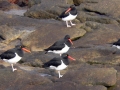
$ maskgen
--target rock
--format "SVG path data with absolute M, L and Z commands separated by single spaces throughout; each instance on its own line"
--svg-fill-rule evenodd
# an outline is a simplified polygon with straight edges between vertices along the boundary
M 15 72 L 14 73 L 10 70 L 1 69 L 0 72 L 1 72 L 0 77 L 1 77 L 0 80 L 0 86 L 2 90 L 8 89 L 15 90 L 19 90 L 20 89 L 25 90 L 29 87 L 35 86 L 48 84 L 52 82 L 51 81 L 39 75 L 34 73 L 30 73 L 22 70 L 18 70 Z
M 49 0 L 41 0 L 41 3 L 33 6 L 23 15 L 34 18 L 44 18 L 45 19 L 56 18 L 56 16 L 60 15 L 62 11 L 69 7 L 72 3 L 73 4 L 72 2 L 71 4 L 72 0 L 55 0 L 57 1 L 52 0 L 48 1 Z
M 24 6 L 28 5 L 28 1 L 30 0 L 7 0 L 11 3 L 16 4 L 20 6 L 20 7 L 24 7 Z
M 55 83 L 53 86 L 49 87 L 51 86 L 42 88 L 44 90 L 45 89 L 49 90 L 47 89 L 51 90 L 55 89 L 56 90 L 107 90 L 107 88 L 103 86 L 99 85 L 93 86 L 86 86 L 78 85 L 72 82 L 66 81 L 62 82 Z M 66 88 L 66 86 L 67 86 L 67 87 Z
M 112 43 L 116 41 L 120 38 L 119 34 L 120 34 L 119 30 L 119 26 L 118 25 L 114 25 L 110 24 L 111 25 L 105 25 L 99 26 L 99 28 L 98 29 L 94 29 L 95 31 L 88 33 L 83 37 L 78 40 L 74 43 L 75 47 L 79 47 L 83 46 L 83 47 L 87 46 L 96 45 L 102 45 Z M 96 34 L 97 33 L 99 34 Z
M 10 3 L 18 3 L 20 1 L 18 0 L 9 0 Z
M 4 1 L 0 1 L 0 10 L 7 11 L 5 10 L 15 9 L 19 9 L 19 6 L 14 4 L 9 3 L 8 0 L 2 0 Z
M 76 6 L 77 10 L 78 10 L 78 14 L 77 19 L 82 22 L 87 21 L 91 21 L 100 23 L 109 24 L 117 24 L 118 26 L 119 22 L 118 23 L 119 19 L 119 12 L 118 14 L 117 9 L 119 9 L 119 1 L 117 0 L 116 1 L 115 5 L 113 5 L 111 4 L 115 1 L 109 1 L 111 2 L 107 3 L 107 0 L 103 1 L 99 0 L 98 1 L 92 0 L 73 0 L 74 4 L 78 5 L 80 6 Z M 54 4 L 51 0 L 50 2 L 45 0 L 43 1 L 40 2 L 42 3 L 35 5 L 28 10 L 25 14 L 25 16 L 31 17 L 34 18 L 42 18 L 47 19 L 52 18 L 56 19 L 57 16 L 61 14 L 61 12 L 70 6 L 70 3 L 67 4 L 65 1 L 59 1 L 59 5 L 57 0 Z M 114 7 L 112 9 L 108 9 L 109 6 L 110 8 L 110 6 Z M 114 9 L 117 7 L 117 8 L 115 11 Z M 109 15 L 111 17 L 106 17 Z M 98 7 L 99 5 L 99 9 Z M 50 4 L 47 4 L 48 3 Z M 115 18 L 117 19 L 114 19 Z
M 83 0 L 83 4 L 82 2 L 81 5 L 76 9 L 78 9 L 78 13 L 77 20 L 78 18 L 81 22 L 84 18 L 84 20 L 89 21 L 97 22 L 101 23 L 110 24 L 118 24 L 118 21 L 116 21 L 120 19 L 118 19 L 119 15 L 119 12 L 118 14 L 117 9 L 119 9 L 119 6 L 118 6 L 120 2 L 118 0 L 114 1 L 107 2 L 107 0 L 101 1 L 103 0 L 96 0 L 98 1 L 92 0 Z M 109 9 L 110 5 L 112 8 L 113 9 Z M 79 2 L 79 0 L 76 1 Z M 114 6 L 113 3 L 115 4 Z M 113 2 L 117 2 L 115 3 Z
M 90 84 L 94 85 L 98 85 L 109 86 L 114 86 L 116 83 L 116 77 L 117 79 L 116 75 L 117 71 L 115 69 L 111 68 L 81 68 L 78 70 L 72 70 L 66 73 L 61 79 L 62 80 L 76 82 L 74 83 L 85 85 L 90 85 L 88 84 L 92 85 Z
M 120 7 L 119 5 L 120 1 L 118 0 L 111 0 L 109 3 L 107 0 L 101 1 L 103 0 L 98 0 L 98 3 L 95 3 L 93 6 L 93 3 L 87 3 L 87 6 L 86 4 L 85 9 L 89 10 L 88 11 L 92 12 L 92 11 L 102 15 L 109 15 L 113 17 L 118 17 L 119 16 L 119 12 L 118 11 Z M 108 8 L 111 7 L 111 9 Z M 90 1 L 92 0 L 88 0 Z M 95 1 L 96 0 L 94 0 L 94 1 Z
M 29 0 L 28 2 L 28 6 L 31 7 L 34 5 L 42 3 L 41 2 L 41 0 Z
M 47 20 L 47 23 L 41 22 L 41 23 L 37 30 L 32 33 L 23 41 L 24 45 L 29 46 L 30 46 L 32 51 L 44 51 L 42 50 L 48 47 L 58 40 L 64 38 L 64 36 L 68 34 L 69 35 L 71 36 L 71 39 L 75 39 L 73 38 L 84 36 L 82 35 L 86 34 L 86 31 L 84 29 L 80 29 L 79 24 L 78 27 L 73 28 L 75 27 L 73 27 L 68 29 L 67 27 L 62 24 L 62 22 L 54 20 Z M 34 37 L 35 36 L 37 37 Z
M 79 5 L 84 1 L 86 0 L 73 0 L 73 1 L 75 5 Z
M 47 2 L 51 3 L 51 1 L 53 5 L 54 4 L 57 2 L 55 0 L 53 4 L 53 1 L 41 0 L 29 0 L 28 2 L 28 6 L 31 7 L 34 5 L 40 4 L 43 3 L 49 3 Z M 62 2 L 68 4 L 73 4 L 73 0 L 59 0 L 59 2 Z
M 117 75 L 117 82 L 115 86 L 109 88 L 112 90 L 119 90 L 120 86 L 120 72 L 118 72 Z
M 24 34 L 26 36 L 27 35 L 31 32 L 30 31 L 26 32 L 28 31 L 23 28 L 23 30 L 17 29 L 20 27 L 10 27 L 6 25 L 2 25 L 1 27 L 0 25 L 0 35 L 2 39 L 3 37 L 4 41 L 3 42 L 7 44 L 14 40 L 18 38 L 24 37 Z M 22 28 L 21 27 L 21 29 L 22 29 Z M 8 30 L 9 30 L 9 31 L 8 32 Z
M 54 0 L 29 0 L 28 4 L 30 6 L 28 10 L 25 14 L 25 16 L 21 16 L 5 13 L 6 10 L 10 10 L 16 7 L 16 10 L 25 9 L 21 7 L 17 9 L 17 5 L 12 4 L 5 0 L 0 0 L 0 54 L 6 50 L 13 48 L 18 42 L 17 38 L 19 37 L 22 38 L 22 42 L 27 48 L 31 49 L 32 53 L 30 54 L 25 53 L 25 54 L 21 61 L 14 67 L 20 67 L 14 74 L 11 70 L 11 66 L 7 63 L 0 61 L 0 86 L 2 90 L 10 89 L 11 90 L 54 90 L 52 89 L 59 90 L 119 90 L 120 80 L 119 66 L 120 60 L 119 61 L 120 56 L 120 52 L 117 48 L 111 47 L 113 42 L 117 41 L 120 37 L 120 29 L 119 25 L 120 21 L 119 16 L 119 0 L 110 0 L 112 1 L 104 0 L 63 0 L 56 1 Z M 44 63 L 55 57 L 59 57 L 60 56 L 52 53 L 45 54 L 44 49 L 48 47 L 56 41 L 64 37 L 68 33 L 72 39 L 74 44 L 68 52 L 68 54 L 76 59 L 76 61 L 70 61 L 70 64 L 67 69 L 61 71 L 61 74 L 63 74 L 63 77 L 59 79 L 58 76 L 58 72 L 55 70 L 46 69 L 42 68 L 43 63 Z M 73 20 L 77 25 L 70 28 L 66 28 L 65 22 L 55 19 L 61 12 L 69 7 L 73 3 L 75 4 L 78 11 L 77 19 Z
M 113 54 L 116 52 L 117 53 L 117 49 L 115 48 L 114 48 L 107 46 L 95 46 L 97 47 L 94 46 L 92 47 L 85 47 L 81 48 L 83 47 L 79 48 L 71 49 L 70 50 L 68 53 L 72 56 L 75 57 L 77 61 L 84 62 L 89 62 L 98 58 L 103 57 L 107 57 L 105 58 L 109 57 L 107 56 L 116 57 L 116 59 L 117 61 L 117 56 L 118 58 L 119 54 Z M 106 63 L 103 61 L 100 61 L 103 59 L 99 60 L 96 60 L 96 64 L 97 62 L 101 62 Z M 108 59 L 106 60 L 105 61 L 108 62 L 106 61 L 110 59 Z M 112 59 L 111 57 L 110 61 Z M 113 62 L 115 60 L 114 58 Z M 112 61 L 111 62 L 112 64 Z

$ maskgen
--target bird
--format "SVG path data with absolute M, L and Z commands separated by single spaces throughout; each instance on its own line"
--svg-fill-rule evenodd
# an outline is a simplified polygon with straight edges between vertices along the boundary
M 77 10 L 75 6 L 76 5 L 71 5 L 68 9 L 62 12 L 61 15 L 57 16 L 60 18 L 64 21 L 66 21 L 67 28 L 68 27 L 72 27 L 69 25 L 68 24 L 68 20 L 72 26 L 75 25 L 77 24 L 72 23 L 72 19 L 73 21 L 77 16 Z
M 31 51 L 24 48 L 26 47 L 22 45 L 16 45 L 15 48 L 7 50 L 8 51 L 3 52 L 0 56 L 0 58 L 6 62 L 10 63 L 12 67 L 12 69 L 13 73 L 16 69 L 17 71 L 17 68 L 15 68 L 14 69 L 13 64 L 15 64 L 19 61 L 20 61 L 23 56 L 24 55 L 23 50 L 27 52 L 31 53 Z
M 64 53 L 64 55 L 63 53 L 61 57 L 55 57 L 49 61 L 45 63 L 43 63 L 45 64 L 41 66 L 44 68 L 47 68 L 57 70 L 59 75 L 59 78 L 63 76 L 63 75 L 60 74 L 60 71 L 65 69 L 65 67 L 66 69 L 69 64 L 69 60 L 67 59 L 75 60 L 75 59 L 71 57 L 71 56 L 66 53 Z
M 70 48 L 72 44 L 73 46 L 73 43 L 71 39 L 70 40 L 70 35 L 65 35 L 65 37 L 61 40 L 56 41 L 55 43 L 46 49 L 43 49 L 46 51 L 45 54 L 48 52 L 52 52 L 56 54 L 60 54 L 61 57 L 61 54 L 66 53 Z
M 113 43 L 112 47 L 118 47 L 116 48 L 120 49 L 120 38 L 118 41 Z

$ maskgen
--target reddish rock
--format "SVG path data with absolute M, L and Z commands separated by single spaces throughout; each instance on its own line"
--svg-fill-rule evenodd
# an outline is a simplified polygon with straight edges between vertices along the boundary
M 19 2 L 19 0 L 7 0 L 11 3 L 15 3 L 15 4 Z

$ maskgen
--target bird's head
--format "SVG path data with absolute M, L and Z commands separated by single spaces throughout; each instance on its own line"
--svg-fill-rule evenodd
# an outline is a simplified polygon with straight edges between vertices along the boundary
M 21 45 L 16 45 L 15 48 L 18 49 L 22 49 L 23 51 L 31 53 L 31 51 L 25 48 L 27 46 Z
M 31 51 L 25 48 L 27 46 L 23 45 L 22 40 L 21 38 L 17 38 L 18 41 L 19 39 L 19 43 L 14 47 L 17 49 L 22 49 L 23 51 L 31 53 Z
M 73 43 L 71 39 L 70 40 L 70 35 L 66 35 L 64 38 L 65 40 L 69 40 L 69 41 L 73 46 Z
M 74 9 L 76 9 L 75 6 L 76 5 L 71 5 L 66 11 L 65 13 L 67 13 Z
M 70 60 L 74 60 L 75 62 L 75 59 L 66 53 L 64 53 L 64 55 L 63 53 L 61 57 L 64 58 L 69 58 Z

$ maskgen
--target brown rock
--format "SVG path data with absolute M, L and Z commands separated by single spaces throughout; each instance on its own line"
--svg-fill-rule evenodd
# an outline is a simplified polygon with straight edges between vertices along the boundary
M 17 90 L 21 90 L 19 89 L 26 90 L 27 90 L 28 87 L 38 86 L 39 85 L 43 85 L 51 83 L 51 81 L 39 75 L 34 73 L 32 74 L 28 72 L 20 70 L 18 70 L 15 72 L 14 73 L 10 70 L 1 69 L 0 72 L 1 72 L 0 77 L 1 77 L 0 80 L 0 86 L 2 90 L 8 89 Z
M 111 25 L 103 25 L 99 27 L 99 28 L 94 31 L 90 33 L 87 33 L 86 35 L 75 42 L 74 45 L 77 47 L 84 46 L 82 47 L 93 45 L 102 45 L 115 42 L 116 41 L 120 38 L 119 26 L 118 25 L 114 25 L 110 24 Z
M 27 33 L 27 31 L 25 30 L 20 30 L 16 27 L 10 27 L 6 25 L 2 25 L 1 27 L 0 25 L 0 34 L 1 38 L 5 41 L 2 41 L 7 44 L 16 39 L 21 37 L 22 35 L 24 38 L 25 33 Z
M 32 51 L 40 51 L 48 47 L 58 40 L 62 39 L 62 37 L 63 39 L 65 35 L 70 35 L 72 40 L 72 38 L 74 38 L 82 36 L 87 32 L 84 30 L 79 28 L 79 24 L 78 27 L 73 27 L 68 29 L 65 24 L 64 26 L 62 23 L 63 22 L 61 22 L 54 20 L 47 20 L 47 23 L 43 22 L 42 21 L 39 28 L 38 26 L 38 29 L 32 33 L 25 39 L 24 40 L 24 45 L 29 46 L 30 46 Z
M 13 9 L 19 9 L 19 6 L 8 2 L 8 0 L 2 0 L 4 1 L 0 1 L 0 10 L 4 10 L 2 11 Z
M 46 19 L 51 18 L 56 18 L 56 16 L 61 14 L 61 12 L 67 8 L 72 4 L 74 3 L 70 3 L 73 1 L 71 0 L 59 0 L 53 1 L 55 0 L 48 0 L 50 1 L 46 0 L 41 0 L 41 3 L 36 5 L 35 5 L 28 10 L 25 14 L 25 16 L 31 17 L 34 18 L 42 18 Z
M 47 89 L 52 90 L 107 90 L 107 88 L 101 85 L 91 86 L 84 86 L 76 84 L 72 82 L 66 81 L 62 82 L 54 83 L 54 85 L 53 86 L 44 88 L 46 90 L 46 89 L 49 90 Z
M 117 71 L 115 69 L 111 68 L 81 68 L 78 70 L 74 70 L 70 71 L 64 75 L 61 79 L 62 80 L 68 81 L 72 81 L 78 84 L 87 85 L 91 84 L 94 85 L 99 85 L 110 86 L 114 86 L 116 83 L 116 77 L 117 79 L 116 74 Z

